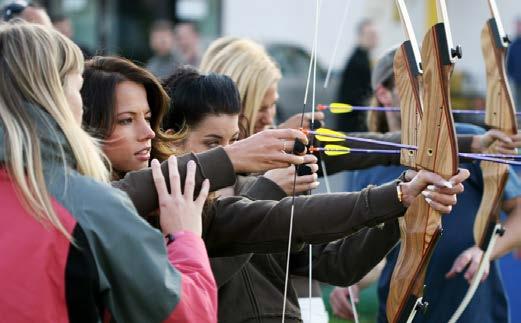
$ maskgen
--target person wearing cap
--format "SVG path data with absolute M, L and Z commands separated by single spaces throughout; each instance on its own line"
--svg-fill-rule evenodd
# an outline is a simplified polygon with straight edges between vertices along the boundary
M 49 27 L 53 27 L 52 26 L 51 20 L 45 9 L 45 8 L 34 2 L 29 2 L 21 0 L 17 0 L 8 3 L 2 7 L 1 12 L 2 16 L 2 20 L 7 22 L 13 19 L 18 18 L 32 23 L 39 24 Z
M 473 225 L 483 194 L 483 181 L 479 164 L 466 162 L 460 166 L 470 171 L 471 176 L 464 184 L 465 192 L 458 197 L 458 203 L 449 215 L 442 217 L 443 235 L 439 241 L 430 261 L 425 281 L 424 301 L 429 303 L 426 313 L 417 313 L 415 322 L 447 322 L 461 302 L 478 267 L 483 251 L 474 245 Z M 513 250 L 521 245 L 521 183 L 515 172 L 511 171 L 504 192 L 501 207 L 508 217 L 504 224 L 506 231 L 505 235 L 499 239 L 493 250 L 490 265 L 474 297 L 458 322 L 508 322 L 508 302 L 501 279 L 498 264 L 495 260 Z M 379 60 L 372 73 L 372 84 L 374 91 L 373 105 L 385 107 L 394 107 L 400 104 L 399 98 L 394 82 L 393 64 L 396 48 L 392 48 Z M 400 166 L 378 166 L 367 170 L 350 172 L 347 191 L 380 183 L 386 182 L 388 177 L 402 173 L 404 168 Z M 378 283 L 378 322 L 387 322 L 386 311 L 386 302 L 392 275 L 400 249 L 398 244 L 387 256 Z M 394 112 L 369 111 L 367 125 L 370 131 L 380 132 L 399 131 L 401 127 L 400 113 Z M 346 300 L 348 293 L 347 288 L 336 288 L 329 297 L 335 314 L 348 318 L 350 313 L 350 306 Z M 480 134 L 485 132 L 479 127 L 468 124 L 456 124 L 456 132 L 460 134 Z

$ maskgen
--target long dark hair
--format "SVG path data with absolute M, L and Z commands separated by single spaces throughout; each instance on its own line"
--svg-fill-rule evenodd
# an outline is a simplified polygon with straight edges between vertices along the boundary
M 232 79 L 228 76 L 212 73 L 207 75 L 203 75 L 193 68 L 188 66 L 178 67 L 172 75 L 163 81 L 163 86 L 171 98 L 171 102 L 170 107 L 164 119 L 163 124 L 163 129 L 172 129 L 177 132 L 185 128 L 192 128 L 197 126 L 206 116 L 223 114 L 228 115 L 236 115 L 240 114 L 241 108 L 239 92 Z
M 162 119 L 169 107 L 169 97 L 155 76 L 145 69 L 124 58 L 118 57 L 108 57 L 96 56 L 86 62 L 83 76 L 84 82 L 81 92 L 84 104 L 83 125 L 88 132 L 95 137 L 103 140 L 110 136 L 115 126 L 116 105 L 115 98 L 116 86 L 123 81 L 131 81 L 143 85 L 147 94 L 147 98 L 151 111 L 151 127 L 156 135 L 152 142 L 151 157 L 164 160 L 173 152 L 166 146 L 167 141 L 180 140 L 179 135 L 168 136 L 161 129 Z

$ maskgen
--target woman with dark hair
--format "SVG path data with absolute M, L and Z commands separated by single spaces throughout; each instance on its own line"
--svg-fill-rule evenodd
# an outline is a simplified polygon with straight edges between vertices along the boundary
M 225 122 L 229 125 L 237 125 L 241 108 L 238 90 L 232 80 L 228 77 L 216 74 L 211 74 L 204 76 L 200 75 L 195 69 L 185 66 L 178 69 L 164 81 L 165 89 L 170 96 L 176 98 L 171 103 L 171 107 L 165 115 L 163 129 L 169 129 L 168 133 L 175 133 L 187 128 L 190 134 L 184 141 L 192 141 L 188 144 L 195 151 L 204 151 L 219 146 L 225 146 L 238 140 L 240 130 L 236 131 L 237 126 L 225 127 L 214 127 L 213 121 Z M 211 133 L 200 133 L 204 131 L 213 131 L 225 128 L 234 130 L 230 136 L 221 136 Z M 197 138 L 205 139 L 197 142 L 193 140 Z
M 286 232 L 288 223 L 279 219 L 281 215 L 267 214 L 259 224 L 252 221 L 252 211 L 238 209 L 235 218 L 223 221 L 211 216 L 204 219 L 203 224 L 205 233 L 211 228 L 223 232 L 222 240 L 207 233 L 203 235 L 211 257 L 212 268 L 219 288 L 219 311 L 218 318 L 220 322 L 242 322 L 250 320 L 277 321 L 281 320 L 284 288 L 286 253 L 273 243 L 277 238 L 277 232 Z M 227 76 L 214 74 L 202 75 L 192 68 L 184 67 L 178 69 L 173 75 L 164 81 L 164 85 L 171 98 L 171 106 L 162 125 L 168 132 L 187 128 L 186 139 L 175 144 L 175 148 L 190 152 L 202 152 L 218 146 L 226 146 L 238 139 L 239 131 L 240 96 L 233 81 Z M 399 238 L 397 220 L 386 221 L 384 228 L 364 229 L 346 238 L 347 234 L 337 236 L 342 240 L 332 243 L 326 243 L 335 239 L 325 238 L 314 247 L 314 263 L 315 278 L 325 282 L 347 284 L 351 281 L 356 281 L 376 264 L 396 242 Z M 315 235 L 329 235 L 325 232 L 336 231 L 335 218 L 346 219 L 346 213 L 336 204 L 351 194 L 347 193 L 336 196 L 330 195 L 307 197 L 296 200 L 295 225 L 295 235 L 300 236 L 299 241 L 311 242 Z M 263 176 L 237 176 L 236 185 L 216 192 L 220 196 L 212 202 L 217 205 L 234 196 L 244 196 L 266 205 L 281 205 L 288 201 L 287 193 L 266 172 Z M 237 237 L 243 254 L 232 257 L 215 257 L 223 255 L 212 251 L 228 237 Z M 306 276 L 308 272 L 307 260 L 309 256 L 306 251 L 291 254 L 292 262 L 291 275 Z M 288 306 L 285 318 L 289 321 L 299 320 L 300 315 L 296 295 L 292 287 L 286 299 Z M 326 213 L 329 221 L 317 228 L 315 220 L 319 220 Z M 305 192 L 307 187 L 297 185 L 297 192 Z M 316 175 L 307 175 L 309 181 L 316 181 Z M 301 203 L 307 199 L 306 210 Z M 316 164 L 312 164 L 313 172 L 317 170 Z M 301 234 L 309 229 L 310 235 Z M 245 300 L 237 305 L 236 299 Z M 358 259 L 357 264 L 349 260 Z M 319 214 L 313 210 L 321 210 Z
M 103 57 L 97 56 L 86 62 L 83 76 L 84 82 L 81 92 L 86 110 L 83 115 L 83 126 L 93 136 L 102 140 L 102 147 L 104 152 L 110 160 L 113 167 L 113 178 L 121 177 L 127 172 L 141 169 L 148 166 L 151 156 L 164 161 L 172 152 L 165 146 L 165 142 L 178 140 L 179 135 L 165 135 L 160 128 L 161 121 L 168 108 L 169 98 L 156 78 L 149 72 L 126 59 L 117 57 Z

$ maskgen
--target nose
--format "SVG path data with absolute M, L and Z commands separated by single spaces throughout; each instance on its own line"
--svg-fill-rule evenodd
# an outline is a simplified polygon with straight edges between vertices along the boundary
M 268 125 L 273 125 L 274 123 L 275 110 L 274 109 L 270 109 L 264 113 L 262 117 L 263 122 L 264 124 L 270 126 Z
M 140 128 L 141 126 L 140 132 L 139 141 L 145 141 L 153 139 L 155 137 L 155 133 L 152 129 L 149 123 L 145 120 L 144 119 L 141 123 Z

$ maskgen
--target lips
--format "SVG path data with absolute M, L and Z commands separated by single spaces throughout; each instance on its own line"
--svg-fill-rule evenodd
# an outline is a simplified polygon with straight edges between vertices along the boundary
M 137 158 L 138 159 L 142 161 L 147 161 L 150 159 L 150 155 L 151 147 L 147 147 L 145 148 L 140 150 L 134 154 Z

